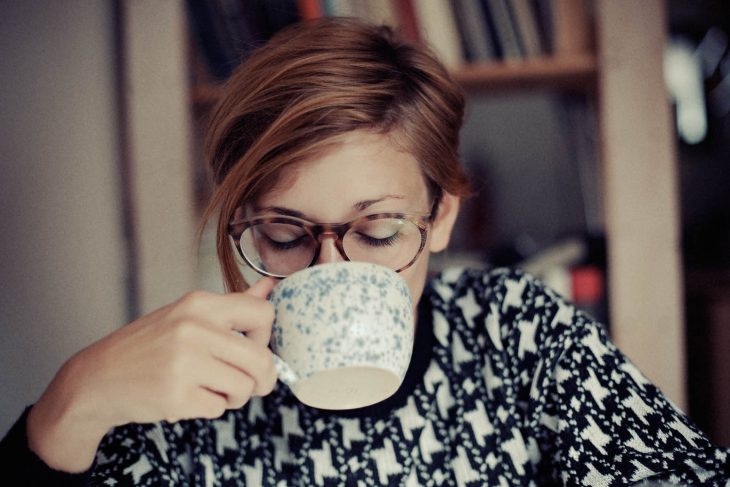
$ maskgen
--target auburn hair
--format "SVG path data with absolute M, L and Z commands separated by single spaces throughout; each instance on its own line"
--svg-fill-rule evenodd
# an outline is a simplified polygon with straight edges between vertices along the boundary
M 213 173 L 216 189 L 204 216 L 204 222 L 217 211 L 217 249 L 227 290 L 240 291 L 246 288 L 228 234 L 228 224 L 238 206 L 257 197 L 275 186 L 283 169 L 309 160 L 331 147 L 339 137 L 355 130 L 366 130 L 386 135 L 418 161 L 433 198 L 439 198 L 443 191 L 459 196 L 468 195 L 468 182 L 458 157 L 459 132 L 463 121 L 464 97 L 460 88 L 428 48 L 404 41 L 388 26 L 374 26 L 351 18 L 324 18 L 293 25 L 282 30 L 241 64 L 226 82 L 212 116 L 205 143 L 205 158 Z

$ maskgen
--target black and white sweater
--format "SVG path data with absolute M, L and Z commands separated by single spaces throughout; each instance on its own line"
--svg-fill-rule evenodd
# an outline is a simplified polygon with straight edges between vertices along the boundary
M 395 395 L 380 404 L 344 413 L 316 410 L 300 404 L 286 387 L 279 385 L 270 396 L 252 399 L 245 407 L 212 421 L 198 420 L 150 425 L 129 425 L 115 429 L 104 439 L 91 472 L 74 478 L 80 484 L 116 487 L 133 485 L 154 486 L 456 486 L 565 485 L 610 486 L 662 480 L 687 485 L 728 485 L 728 450 L 714 447 L 683 413 L 677 410 L 610 342 L 603 327 L 528 276 L 510 270 L 478 271 L 450 270 L 428 284 L 420 304 L 413 358 L 403 385 Z

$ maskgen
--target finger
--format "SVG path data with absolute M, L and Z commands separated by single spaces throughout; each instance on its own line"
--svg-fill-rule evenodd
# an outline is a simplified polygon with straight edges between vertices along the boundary
M 247 336 L 232 336 L 223 334 L 216 337 L 211 337 L 209 344 L 211 355 L 218 360 L 245 373 L 255 381 L 255 394 L 260 395 L 265 395 L 272 391 L 277 379 L 277 375 L 273 360 L 273 354 L 269 348 L 256 342 Z
M 221 395 L 226 399 L 226 409 L 237 409 L 243 406 L 250 398 L 254 392 L 255 388 L 255 384 L 254 379 L 242 371 L 232 366 L 216 360 L 211 360 L 204 367 L 199 370 L 200 380 L 200 386 L 210 390 Z
M 264 277 L 255 283 L 252 287 L 247 290 L 244 294 L 251 296 L 257 297 L 262 299 L 266 299 L 277 282 L 274 278 L 268 277 Z M 269 343 L 271 335 L 271 327 L 269 322 L 268 326 L 252 327 L 247 330 L 245 330 L 247 335 L 256 342 L 265 346 Z M 271 310 L 273 313 L 273 305 Z M 273 315 L 271 321 L 273 323 Z
M 249 332 L 261 337 L 259 341 L 267 344 L 274 315 L 273 305 L 264 299 L 250 294 L 242 293 L 219 294 L 200 292 L 195 292 L 187 295 L 175 304 L 174 312 L 180 318 L 208 322 L 227 329 Z
M 193 392 L 193 396 L 190 403 L 191 404 L 190 411 L 185 415 L 185 419 L 201 418 L 212 419 L 218 418 L 224 414 L 227 408 L 228 402 L 226 396 L 211 390 L 204 387 L 198 387 Z
M 246 294 L 261 298 L 266 299 L 275 286 L 277 282 L 274 278 L 266 276 L 260 279 L 252 286 L 243 293 Z

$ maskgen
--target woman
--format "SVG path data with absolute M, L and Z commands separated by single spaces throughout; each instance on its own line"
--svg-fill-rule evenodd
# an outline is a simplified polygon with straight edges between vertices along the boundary
M 389 29 L 369 26 L 351 20 L 329 19 L 296 26 L 279 34 L 232 74 L 213 118 L 205 150 L 218 184 L 209 212 L 218 212 L 218 248 L 229 295 L 194 293 L 128 325 L 77 354 L 64 365 L 38 402 L 28 410 L 5 439 L 3 459 L 14 458 L 11 470 L 44 485 L 544 485 L 624 485 L 650 479 L 720 486 L 728 453 L 715 447 L 614 348 L 602 327 L 526 275 L 510 271 L 448 271 L 426 285 L 429 254 L 445 249 L 468 183 L 458 162 L 457 148 L 464 104 L 462 94 L 441 65 L 425 50 L 399 41 Z M 413 359 L 403 384 L 394 396 L 375 405 L 342 413 L 302 406 L 276 379 L 268 344 L 274 311 L 265 298 L 278 279 L 310 264 L 346 260 L 351 238 L 370 239 L 374 254 L 396 247 L 408 258 L 392 266 L 407 282 L 418 311 Z M 423 248 L 405 246 L 400 232 L 383 233 L 382 222 L 395 214 L 401 229 L 424 229 Z M 287 260 L 287 267 L 268 268 L 261 242 L 276 250 L 304 249 L 305 258 Z M 303 233 L 303 224 L 353 222 L 352 229 L 342 236 Z M 247 275 L 264 275 L 249 288 L 239 266 L 239 251 Z

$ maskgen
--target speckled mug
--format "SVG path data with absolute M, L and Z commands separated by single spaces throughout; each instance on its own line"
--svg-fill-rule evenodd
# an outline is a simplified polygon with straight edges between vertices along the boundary
M 313 407 L 337 410 L 359 408 L 379 402 L 392 395 L 402 383 L 411 358 L 414 336 L 414 322 L 412 300 L 405 281 L 393 270 L 374 264 L 358 262 L 338 262 L 314 266 L 295 273 L 283 280 L 274 288 L 269 299 L 274 305 L 276 314 L 273 326 L 271 343 L 280 380 L 289 386 L 300 401 Z

